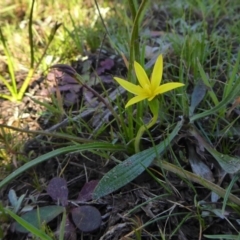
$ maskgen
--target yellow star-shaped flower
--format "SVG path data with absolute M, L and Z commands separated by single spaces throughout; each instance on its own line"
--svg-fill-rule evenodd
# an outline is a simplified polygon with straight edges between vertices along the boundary
M 113 77 L 123 88 L 132 93 L 136 95 L 136 96 L 130 99 L 127 103 L 125 107 L 126 108 L 134 104 L 143 100 L 148 99 L 148 101 L 152 101 L 157 95 L 167 92 L 176 88 L 184 86 L 184 84 L 182 83 L 173 82 L 160 85 L 161 84 L 163 69 L 163 58 L 160 54 L 154 66 L 150 81 L 145 71 L 139 63 L 135 62 L 134 63 L 134 67 L 137 78 L 140 85 L 136 85 L 129 82 L 123 79 L 117 77 Z

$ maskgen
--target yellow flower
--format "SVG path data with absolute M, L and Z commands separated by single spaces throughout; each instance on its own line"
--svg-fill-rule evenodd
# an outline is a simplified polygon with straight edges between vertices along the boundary
M 157 95 L 167 92 L 176 88 L 184 86 L 184 85 L 185 84 L 176 82 L 168 83 L 160 85 L 161 84 L 163 69 L 163 59 L 162 55 L 159 55 L 153 69 L 152 75 L 150 81 L 145 71 L 139 63 L 135 62 L 134 63 L 134 67 L 137 78 L 140 85 L 136 85 L 129 82 L 123 79 L 116 77 L 113 78 L 124 88 L 128 91 L 136 95 L 136 96 L 130 99 L 127 103 L 125 107 L 126 108 L 134 104 L 143 100 L 148 99 L 148 101 L 152 101 Z

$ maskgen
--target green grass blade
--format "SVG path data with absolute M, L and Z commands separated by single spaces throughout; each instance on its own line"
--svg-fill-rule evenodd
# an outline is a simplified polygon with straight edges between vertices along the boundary
M 7 82 L 5 78 L 3 78 L 0 74 L 0 79 L 3 83 L 8 89 L 12 96 L 16 95 L 15 94 L 15 93 L 11 85 Z M 0 95 L 4 95 L 6 94 L 2 94 Z M 6 98 L 5 96 L 4 98 Z
M 66 223 L 67 216 L 66 212 L 66 208 L 63 212 L 62 220 L 60 225 L 59 232 L 59 240 L 64 240 L 65 227 Z
M 235 174 L 237 175 L 234 175 L 231 181 L 226 190 L 226 195 L 225 193 L 222 209 L 222 215 L 224 215 L 225 210 L 229 197 L 229 196 L 231 192 L 232 188 L 234 185 L 239 179 L 239 174 Z
M 106 174 L 100 181 L 95 190 L 93 194 L 93 199 L 97 199 L 110 193 L 120 188 L 130 182 L 142 173 L 153 161 L 156 156 L 160 155 L 164 152 L 167 147 L 178 133 L 182 126 L 183 122 L 184 121 L 180 121 L 175 127 L 169 136 L 163 141 L 158 145 L 149 149 L 145 150 L 130 157 L 115 167 Z
M 43 240 L 51 240 L 53 239 L 44 232 L 38 229 L 25 220 L 20 217 L 8 209 L 5 209 L 5 213 L 6 212 L 22 226 L 25 228 L 34 235 L 38 237 Z
M 40 58 L 38 62 L 34 68 L 34 70 L 39 68 L 40 65 L 43 59 L 47 53 L 48 50 L 56 34 L 58 29 L 58 28 L 63 24 L 59 23 L 56 22 L 52 28 L 49 37 L 48 35 L 48 40 L 47 44 L 44 49 L 43 53 L 42 53 Z
M 16 98 L 15 97 L 8 95 L 4 94 L 0 94 L 0 98 L 4 98 L 10 100 L 8 101 L 12 101 Z
M 34 69 L 29 69 L 29 70 L 28 74 L 23 83 L 23 84 L 20 89 L 18 93 L 17 100 L 21 101 L 25 92 L 26 92 L 27 87 L 28 87 L 34 73 Z
M 219 103 L 219 102 L 216 95 L 213 90 L 208 78 L 202 67 L 202 66 L 199 61 L 197 62 L 201 77 L 204 83 L 210 90 L 209 92 L 208 90 L 208 93 L 210 96 L 212 100 L 216 107 Z
M 0 29 L 0 41 L 2 42 L 5 55 L 6 55 L 7 59 L 9 72 L 11 77 L 12 87 L 11 85 L 12 90 L 11 94 L 12 92 L 14 93 L 13 98 L 17 93 L 17 88 L 15 76 L 14 70 L 14 66 L 13 64 L 11 55 L 9 51 L 4 37 L 2 31 L 1 26 Z
M 45 161 L 53 157 L 57 156 L 61 154 L 77 151 L 81 152 L 84 151 L 98 150 L 115 151 L 124 150 L 124 148 L 118 145 L 114 145 L 109 143 L 95 142 L 97 143 L 78 144 L 80 145 L 69 146 L 58 149 L 45 154 L 34 159 L 17 169 L 5 178 L 0 182 L 0 189 L 8 183 L 24 172 L 32 167 L 36 166 L 36 165 Z
M 29 36 L 30 52 L 30 57 L 31 61 L 30 64 L 30 68 L 33 69 L 34 67 L 34 51 L 33 36 L 32 28 L 33 22 L 33 12 L 34 8 L 35 0 L 32 0 L 30 14 L 29 20 L 29 24 L 28 28 Z
M 240 56 L 240 52 L 238 52 L 238 55 L 237 60 L 234 66 L 233 70 L 231 74 L 231 76 L 229 80 L 225 86 L 224 88 L 224 92 L 223 96 L 228 96 L 226 95 L 230 94 L 234 87 L 234 82 L 235 78 L 237 75 L 239 70 Z
M 231 235 L 222 234 L 218 235 L 205 235 L 203 236 L 209 239 L 216 239 L 214 240 L 218 239 L 222 239 L 229 240 L 227 239 L 232 240 L 239 240 L 239 237 L 240 235 Z
M 238 96 L 240 92 L 240 82 L 239 84 L 240 78 L 238 78 L 232 92 L 231 92 L 217 105 L 211 109 L 205 111 L 199 114 L 197 114 L 193 116 L 190 118 L 190 122 L 193 122 L 199 119 L 215 113 L 218 111 L 227 104 L 229 103 L 237 97 L 235 96 Z

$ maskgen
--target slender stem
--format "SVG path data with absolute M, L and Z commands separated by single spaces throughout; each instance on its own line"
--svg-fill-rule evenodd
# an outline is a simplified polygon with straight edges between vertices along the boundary
M 28 89 L 29 84 L 32 79 L 34 72 L 35 69 L 31 68 L 30 68 L 28 72 L 28 74 L 23 83 L 17 95 L 17 100 L 20 101 L 22 100 L 23 96 L 26 91 L 27 87 Z
M 35 67 L 35 69 L 39 69 L 38 68 L 43 59 L 46 55 L 48 49 L 53 40 L 58 29 L 62 24 L 62 23 L 55 22 L 55 23 L 52 29 L 51 30 L 50 35 L 48 37 L 48 41 L 40 58 L 38 62 Z
M 77 81 L 84 87 L 95 95 L 109 110 L 112 114 L 118 123 L 119 126 L 121 126 L 121 121 L 119 117 L 111 105 L 112 104 L 108 104 L 104 98 L 97 92 L 92 88 L 82 82 L 81 76 L 78 74 L 75 75 Z
M 10 91 L 13 97 L 14 100 L 17 93 L 17 87 L 16 80 L 14 72 L 14 65 L 13 63 L 11 54 L 7 46 L 7 42 L 6 42 L 2 31 L 0 26 L 0 40 L 3 45 L 3 49 L 5 54 L 7 58 L 9 74 L 10 74 L 12 86 L 8 85 L 5 85 L 10 89 L 11 87 L 12 91 Z M 10 88 L 8 87 L 10 86 Z
M 106 25 L 103 19 L 101 12 L 99 8 L 99 6 L 97 2 L 97 0 L 94 0 L 95 4 L 96 7 L 101 21 L 106 32 L 110 39 L 110 35 Z
M 139 41 L 139 27 L 142 14 L 148 1 L 147 0 L 143 0 L 138 9 L 137 12 L 133 0 L 132 0 L 128 2 L 130 3 L 129 4 L 132 15 L 133 20 L 134 18 L 132 33 L 131 31 L 131 36 L 129 49 L 130 53 L 129 65 L 128 74 L 128 81 L 134 83 L 136 82 L 133 79 L 133 63 L 136 59 L 139 63 L 139 59 L 140 53 L 139 55 L 140 50 Z M 128 138 L 131 139 L 133 138 L 133 129 L 134 131 L 132 114 L 133 110 L 130 106 L 127 110 L 127 115 L 129 116 L 128 123 L 128 130 L 129 128 L 128 134 Z M 128 94 L 128 100 L 131 96 L 131 93 Z
M 129 0 L 128 2 L 132 17 L 133 22 L 136 16 L 136 10 L 134 2 L 134 0 Z
M 29 37 L 30 53 L 30 60 L 31 58 L 30 68 L 33 68 L 34 66 L 34 51 L 33 36 L 32 28 L 33 22 L 33 12 L 34 8 L 35 0 L 32 0 L 30 15 L 29 20 L 29 27 L 28 29 L 29 33 Z
M 11 85 L 7 82 L 7 80 L 0 75 L 0 82 L 1 80 L 8 89 L 12 96 L 13 97 L 10 97 L 14 99 L 16 95 L 16 91 L 15 93 L 14 90 Z M 0 94 L 0 96 L 2 95 L 6 95 L 4 94 Z
M 135 140 L 134 147 L 135 145 L 135 151 L 137 154 L 140 150 L 140 146 L 139 148 L 141 138 L 145 130 L 150 128 L 156 123 L 158 118 L 158 114 L 154 114 L 153 117 L 150 122 L 146 125 L 142 125 L 139 129 L 136 137 Z

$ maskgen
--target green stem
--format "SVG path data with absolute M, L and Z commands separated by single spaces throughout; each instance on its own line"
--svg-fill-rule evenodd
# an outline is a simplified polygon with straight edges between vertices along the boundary
M 32 26 L 33 24 L 33 12 L 34 8 L 35 0 L 33 0 L 31 6 L 29 21 L 28 31 L 29 33 L 29 37 L 30 53 L 30 60 L 31 58 L 30 67 L 31 69 L 34 68 L 34 51 L 33 36 Z
M 8 67 L 9 72 L 11 80 L 12 86 L 9 85 L 10 84 L 6 85 L 8 88 L 8 89 L 12 89 L 11 93 L 14 98 L 17 94 L 17 86 L 14 71 L 14 65 L 13 63 L 11 54 L 7 46 L 7 42 L 6 42 L 2 31 L 0 26 L 0 41 L 3 45 L 3 49 L 6 56 L 7 57 Z M 8 87 L 10 86 L 10 88 Z
M 139 63 L 140 56 L 139 51 L 140 53 L 139 40 L 139 27 L 141 19 L 142 14 L 143 16 L 144 10 L 148 1 L 147 0 L 143 0 L 139 7 L 137 11 L 136 10 L 136 5 L 133 0 L 129 0 L 129 5 L 132 15 L 133 22 L 133 26 L 131 34 L 129 50 L 130 51 L 130 55 L 128 71 L 128 81 L 132 83 L 136 83 L 136 80 L 134 80 L 133 75 L 133 64 L 136 59 Z M 132 114 L 134 108 L 130 107 L 127 110 L 127 115 L 129 116 L 128 121 L 128 130 L 129 128 L 128 135 L 128 139 L 132 139 L 134 135 L 134 130 Z M 130 92 L 128 95 L 128 100 L 132 96 Z
M 22 100 L 23 96 L 27 89 L 30 83 L 30 82 L 32 79 L 34 72 L 35 69 L 31 68 L 30 67 L 28 74 L 23 83 L 17 95 L 17 100 L 20 101 Z
M 135 148 L 135 152 L 137 153 L 141 150 L 140 149 L 139 147 L 141 138 L 144 132 L 144 131 L 149 129 L 156 123 L 158 118 L 158 114 L 156 112 L 153 116 L 153 117 L 150 122 L 146 125 L 145 124 L 140 127 L 138 131 L 137 135 L 135 139 L 135 145 L 134 143 Z

